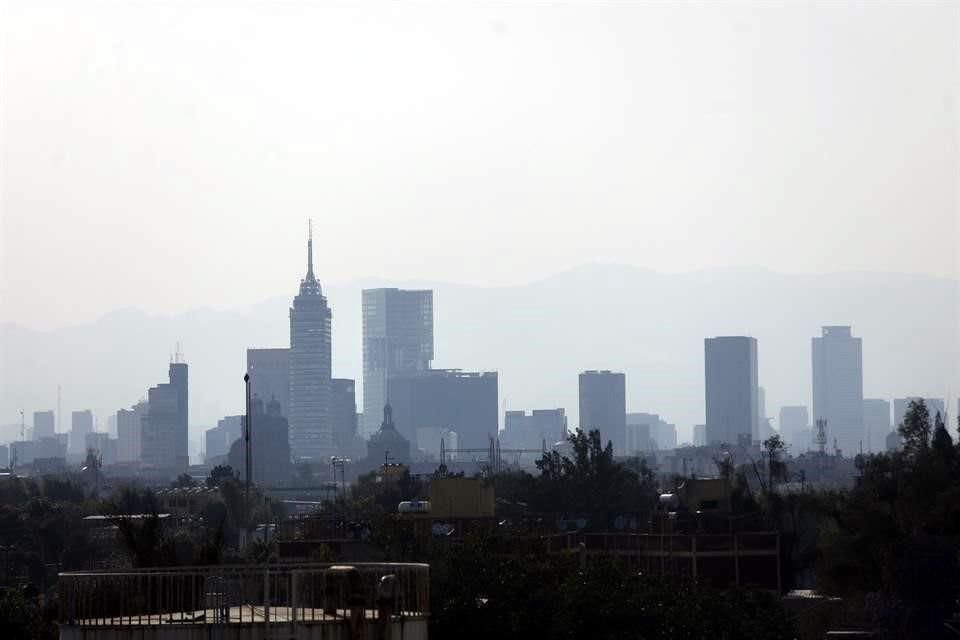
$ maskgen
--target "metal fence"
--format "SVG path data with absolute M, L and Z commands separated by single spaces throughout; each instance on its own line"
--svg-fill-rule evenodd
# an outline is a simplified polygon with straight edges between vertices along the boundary
M 301 623 L 384 621 L 409 618 L 425 618 L 429 613 L 429 568 L 427 564 L 397 563 L 358 563 L 354 564 L 308 564 L 261 566 L 219 566 L 101 572 L 62 572 L 59 577 L 59 622 L 63 625 L 86 626 L 119 626 L 184 624 Z

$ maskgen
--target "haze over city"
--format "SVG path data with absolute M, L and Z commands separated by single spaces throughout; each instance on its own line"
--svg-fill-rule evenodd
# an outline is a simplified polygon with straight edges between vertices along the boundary
M 245 5 L 225 13 L 212 6 L 10 3 L 0 30 L 2 99 L 2 319 L 39 329 L 69 326 L 127 306 L 162 313 L 250 304 L 275 295 L 302 275 L 302 244 L 307 217 L 316 220 L 318 272 L 324 285 L 342 285 L 359 278 L 442 281 L 481 286 L 523 284 L 593 261 L 621 263 L 671 273 L 750 265 L 790 274 L 857 270 L 957 276 L 957 9 L 949 2 L 856 7 L 829 4 L 605 5 L 414 5 L 369 13 L 365 7 Z
M 285 307 L 302 272 L 306 219 L 315 222 L 317 277 L 332 299 L 334 370 L 360 377 L 359 290 L 372 283 L 436 288 L 437 362 L 472 369 L 501 369 L 501 402 L 510 408 L 542 403 L 572 406 L 578 369 L 611 366 L 628 372 L 628 405 L 658 409 L 687 430 L 703 419 L 699 339 L 728 332 L 761 336 L 759 366 L 770 406 L 810 401 L 807 341 L 824 323 L 849 323 L 866 338 L 865 386 L 879 396 L 916 393 L 955 397 L 958 363 L 957 215 L 956 22 L 949 2 L 913 7 L 885 5 L 868 12 L 824 5 L 414 6 L 372 14 L 356 7 L 250 5 L 231 12 L 180 7 L 10 5 L 2 29 L 0 189 L 2 248 L 3 393 L 0 423 L 13 424 L 20 406 L 49 406 L 58 383 L 68 403 L 94 406 L 98 416 L 135 400 L 179 342 L 196 366 L 191 425 L 208 426 L 243 400 L 231 373 L 242 369 L 244 348 L 285 343 Z M 727 297 L 710 306 L 688 305 L 713 279 L 735 280 L 740 267 L 747 289 L 760 277 L 812 283 L 804 299 L 750 300 L 751 313 L 728 315 L 743 299 Z M 136 308 L 166 327 L 131 364 L 124 344 L 86 355 L 68 336 L 94 334 Z M 533 304 L 514 294 L 570 277 L 593 292 L 571 286 L 540 319 L 542 330 L 516 323 Z M 833 304 L 831 281 L 849 282 L 845 296 L 858 297 L 859 275 L 807 277 L 852 270 L 888 289 L 861 310 Z M 31 367 L 17 327 L 62 335 L 61 350 Z M 471 287 L 496 287 L 475 293 L 477 300 L 509 299 L 516 315 L 467 317 Z M 189 321 L 217 313 L 223 349 L 211 351 Z M 629 317 L 612 329 L 597 318 L 611 308 L 652 319 L 653 329 L 637 334 Z M 257 334 L 242 333 L 236 319 L 272 303 L 273 321 L 260 316 Z M 558 334 L 539 349 L 530 345 L 523 365 L 516 345 L 537 329 Z M 922 302 L 906 288 L 894 273 L 913 274 L 926 290 Z M 922 360 L 921 377 L 907 384 L 901 363 Z M 680 313 L 698 315 L 697 333 L 677 326 Z M 799 313 L 806 323 L 778 333 L 774 326 Z M 914 304 L 924 304 L 926 332 L 915 331 Z M 588 296 L 597 308 L 570 315 Z M 658 350 L 665 341 L 689 356 Z M 873 316 L 886 303 L 890 318 Z
M 36 0 L 0 2 L 0 632 L 4 640 L 336 638 L 642 640 L 956 640 L 960 628 L 960 1 L 926 1 L 386 3 Z

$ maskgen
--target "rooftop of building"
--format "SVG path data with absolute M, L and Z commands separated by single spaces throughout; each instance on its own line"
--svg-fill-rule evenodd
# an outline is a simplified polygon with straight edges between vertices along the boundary
M 425 369 L 423 370 L 400 372 L 394 375 L 399 378 L 406 377 L 416 378 L 417 377 L 429 377 L 434 376 L 438 377 L 471 378 L 496 377 L 499 374 L 495 371 L 464 371 L 460 369 Z

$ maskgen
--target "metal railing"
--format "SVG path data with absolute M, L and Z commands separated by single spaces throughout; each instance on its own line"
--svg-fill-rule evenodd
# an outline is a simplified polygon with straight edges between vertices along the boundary
M 292 624 L 348 621 L 352 624 L 429 616 L 429 568 L 427 564 L 400 563 L 356 563 L 352 564 L 319 564 L 218 566 L 100 572 L 68 572 L 59 575 L 59 622 L 63 625 L 103 627 L 107 626 L 259 623 L 270 624 Z

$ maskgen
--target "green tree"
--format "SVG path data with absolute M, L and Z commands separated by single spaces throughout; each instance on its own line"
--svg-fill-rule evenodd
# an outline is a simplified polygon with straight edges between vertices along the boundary
M 234 471 L 230 465 L 216 465 L 211 471 L 205 482 L 208 487 L 213 488 L 220 486 L 223 482 L 231 479 L 235 479 L 236 475 Z
M 572 452 L 572 458 L 555 451 L 546 452 L 536 463 L 541 475 L 533 483 L 533 494 L 529 497 L 537 510 L 558 512 L 569 514 L 588 515 L 591 528 L 603 528 L 609 526 L 615 517 L 622 514 L 648 511 L 655 505 L 657 493 L 653 474 L 641 460 L 639 474 L 615 461 L 611 443 L 602 446 L 598 429 L 588 433 L 578 430 L 569 436 Z
M 197 486 L 198 484 L 190 475 L 186 473 L 181 473 L 174 482 L 170 483 L 172 488 L 192 488 Z
M 960 537 L 960 464 L 942 419 L 936 419 L 931 445 L 929 417 L 923 402 L 913 402 L 899 429 L 906 443 L 902 452 L 857 457 L 859 476 L 851 489 L 816 495 L 819 524 L 817 582 L 829 592 L 870 604 L 867 608 L 877 624 L 890 638 L 937 637 L 960 598 L 960 571 L 956 559 L 956 542 Z
M 956 452 L 952 438 L 947 430 L 941 414 L 938 411 L 935 417 L 931 448 L 941 460 L 948 461 L 952 461 L 956 456 Z
M 925 450 L 929 447 L 931 430 L 929 411 L 923 399 L 910 401 L 902 422 L 897 429 L 904 443 L 903 449 L 909 454 L 916 454 Z
M 774 434 L 762 442 L 767 462 L 767 469 L 768 491 L 773 492 L 777 483 L 782 482 L 786 477 L 787 468 L 781 457 L 785 448 L 784 442 L 779 434 Z
M 35 599 L 25 597 L 20 590 L 9 588 L 1 588 L 0 593 L 0 628 L 5 638 L 31 640 L 55 640 L 58 635 L 56 626 L 52 620 L 45 618 Z

